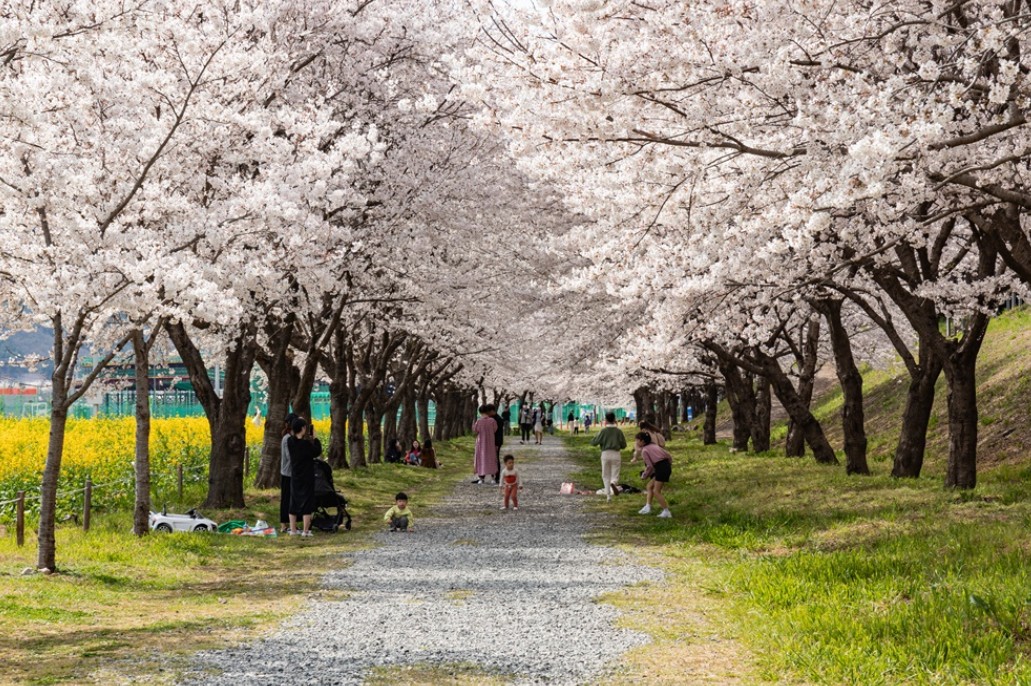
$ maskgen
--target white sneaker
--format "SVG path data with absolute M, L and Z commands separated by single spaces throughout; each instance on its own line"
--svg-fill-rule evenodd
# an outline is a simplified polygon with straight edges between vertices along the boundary
M 644 515 L 650 514 L 651 513 L 651 509 L 650 505 L 645 505 L 644 507 L 639 510 L 639 514 Z
M 596 495 L 606 495 L 608 494 L 607 489 L 603 488 L 596 491 Z
M 673 518 L 669 509 L 663 509 L 658 516 L 658 518 Z
M 506 506 L 502 505 L 500 508 L 501 511 L 504 511 L 508 509 Z

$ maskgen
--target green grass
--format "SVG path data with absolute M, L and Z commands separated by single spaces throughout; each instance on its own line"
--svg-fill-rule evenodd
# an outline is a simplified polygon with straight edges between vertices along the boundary
M 27 533 L 26 547 L 17 548 L 11 531 L 0 540 L 0 683 L 58 684 L 109 683 L 115 673 L 120 677 L 146 675 L 149 683 L 172 683 L 177 666 L 182 667 L 193 651 L 246 639 L 297 610 L 308 596 L 317 593 L 322 574 L 345 563 L 344 555 L 369 544 L 367 534 L 382 528 L 382 515 L 399 489 L 408 492 L 414 511 L 426 511 L 466 475 L 472 444 L 468 438 L 437 445 L 444 469 L 429 470 L 393 464 L 335 473 L 336 487 L 349 498 L 354 530 L 305 540 L 294 538 L 261 539 L 211 534 L 132 535 L 129 512 L 98 513 L 88 534 L 71 525 L 58 528 L 58 575 L 22 575 L 23 569 L 35 567 L 35 538 Z M 278 492 L 249 490 L 246 510 L 204 511 L 218 522 L 234 519 L 278 521 Z M 183 496 L 186 506 L 201 501 L 200 486 L 191 486 Z
M 899 481 L 886 476 L 846 477 L 842 468 L 821 467 L 807 459 L 731 454 L 726 445 L 703 446 L 695 436 L 678 436 L 669 444 L 676 464 L 668 495 L 675 518 L 671 521 L 635 515 L 644 496 L 619 497 L 596 507 L 619 517 L 619 526 L 602 529 L 601 540 L 646 551 L 669 573 L 663 588 L 617 604 L 632 614 L 659 613 L 670 597 L 694 604 L 691 594 L 702 593 L 728 636 L 748 649 L 745 684 L 764 680 L 820 684 L 1031 684 L 1031 533 L 1031 469 L 1013 464 L 985 472 L 973 493 L 946 492 L 936 478 Z M 585 449 L 585 439 L 569 438 L 583 470 L 576 478 L 589 487 L 601 480 L 596 452 Z M 643 624 L 667 655 L 690 649 L 669 637 L 670 630 Z M 671 618 L 674 634 L 690 632 Z M 623 481 L 637 480 L 625 466 Z

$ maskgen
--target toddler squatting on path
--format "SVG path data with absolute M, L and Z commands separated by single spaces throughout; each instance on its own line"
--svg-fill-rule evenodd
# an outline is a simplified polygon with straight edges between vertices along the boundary
M 408 496 L 402 492 L 398 492 L 395 497 L 395 505 L 387 511 L 383 520 L 389 524 L 389 532 L 402 531 L 409 532 L 414 530 L 414 516 L 412 512 L 408 507 Z
M 500 473 L 500 482 L 503 495 L 503 501 L 502 510 L 507 510 L 511 501 L 514 510 L 518 510 L 518 490 L 522 488 L 520 476 L 514 465 L 514 456 L 510 454 L 504 456 L 504 467 Z

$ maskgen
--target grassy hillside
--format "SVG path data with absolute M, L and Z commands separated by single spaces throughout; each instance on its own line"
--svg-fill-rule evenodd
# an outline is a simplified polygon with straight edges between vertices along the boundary
M 992 321 L 982 349 L 978 367 L 979 389 L 979 465 L 985 468 L 1000 464 L 1031 461 L 1031 314 L 1027 307 L 1008 312 Z M 893 454 L 898 438 L 908 379 L 905 369 L 901 365 L 893 369 L 868 371 L 864 376 L 864 393 L 871 470 L 890 472 Z M 943 475 L 949 440 L 945 380 L 943 374 L 938 383 L 936 400 L 930 423 L 925 475 Z M 840 449 L 843 441 L 840 423 L 841 395 L 839 387 L 834 388 L 815 401 L 814 412 L 821 421 L 832 445 Z M 782 426 L 776 435 L 784 435 Z

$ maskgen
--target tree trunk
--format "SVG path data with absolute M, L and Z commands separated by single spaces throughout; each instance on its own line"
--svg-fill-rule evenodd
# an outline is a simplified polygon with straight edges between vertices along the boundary
M 263 489 L 278 488 L 281 480 L 282 438 L 286 429 L 285 420 L 289 410 L 291 390 L 291 364 L 284 354 L 277 356 L 265 369 L 268 382 L 268 407 L 265 419 L 261 456 L 255 480 L 255 486 Z
M 949 418 L 950 446 L 945 482 L 946 488 L 973 489 L 976 485 L 976 467 L 978 424 L 978 412 L 976 398 L 976 354 L 963 356 L 956 354 L 945 363 L 944 369 L 948 383 L 947 403 Z
M 244 507 L 244 461 L 246 457 L 246 424 L 250 399 L 250 374 L 253 364 L 252 345 L 241 342 L 226 356 L 226 368 L 225 385 L 217 421 L 210 424 L 212 448 L 209 463 L 209 490 L 203 506 L 218 509 Z
M 429 420 L 429 397 L 421 393 L 417 399 L 417 406 L 416 410 L 418 414 L 419 432 L 420 440 L 425 440 L 431 436 Z
M 780 401 L 802 433 L 813 452 L 815 460 L 822 464 L 840 464 L 824 433 L 820 424 L 812 414 L 809 408 L 809 403 L 804 401 L 780 366 L 776 359 L 758 352 L 756 354 Z
M 166 328 L 187 369 L 196 395 L 204 410 L 208 420 L 211 439 L 211 451 L 209 461 L 209 490 L 203 506 L 216 509 L 244 507 L 243 466 L 246 450 L 246 432 L 247 410 L 250 399 L 250 377 L 255 359 L 254 330 L 245 324 L 231 349 L 227 351 L 225 362 L 225 384 L 222 397 L 217 397 L 200 352 L 190 339 L 183 325 L 168 323 Z
M 672 427 L 678 424 L 678 397 L 676 393 L 672 392 L 665 392 L 666 401 L 664 405 L 664 414 L 666 415 L 665 426 L 663 432 L 665 439 L 670 440 L 672 436 Z M 595 421 L 601 426 L 600 418 L 595 417 Z
M 366 467 L 368 463 L 365 450 L 365 437 L 363 416 L 365 407 L 356 403 L 351 406 L 347 421 L 347 437 L 350 467 L 355 468 Z
M 295 413 L 312 421 L 311 396 L 318 368 L 317 357 L 313 352 L 307 358 L 303 367 L 296 375 L 296 385 L 293 389 L 293 395 L 291 399 L 291 405 Z
M 330 407 L 330 433 L 327 460 L 333 468 L 348 468 L 347 453 L 347 432 L 349 405 L 349 390 L 346 383 L 333 379 L 329 385 Z
M 796 359 L 799 370 L 799 378 L 797 394 L 808 409 L 811 405 L 815 382 L 815 375 L 818 358 L 819 328 L 819 320 L 814 319 L 807 324 L 801 345 L 801 359 Z M 794 420 L 790 420 L 785 447 L 785 452 L 788 457 L 804 457 L 805 452 L 804 448 L 806 440 L 804 429 L 798 426 Z
M 384 404 L 382 417 L 383 435 L 387 441 L 399 439 L 398 430 L 398 409 L 399 403 L 393 397 Z M 408 448 L 402 443 L 403 447 Z
M 816 305 L 817 310 L 822 312 L 827 322 L 835 360 L 836 373 L 843 392 L 843 401 L 842 421 L 847 474 L 869 475 L 870 471 L 867 461 L 867 438 L 865 434 L 865 420 L 863 402 L 863 378 L 856 365 L 848 333 L 842 321 L 842 301 L 838 299 L 819 301 Z
M 902 425 L 898 444 L 895 452 L 892 476 L 899 478 L 916 478 L 920 476 L 926 447 L 926 438 L 935 397 L 935 387 L 942 370 L 942 364 L 939 358 L 931 352 L 928 346 L 921 345 L 919 350 L 920 362 L 910 373 L 910 380 L 905 407 L 902 418 Z
M 41 496 L 38 537 L 37 568 L 56 570 L 56 502 L 67 420 L 67 390 L 55 377 L 52 392 L 52 405 L 47 455 L 41 487 Z
M 59 312 L 51 320 L 53 331 L 50 428 L 46 459 L 42 478 L 38 537 L 37 568 L 56 570 L 56 515 L 58 488 L 69 407 L 87 391 L 100 373 L 129 340 L 131 336 L 124 337 L 115 348 L 102 357 L 98 357 L 91 372 L 82 380 L 75 379 L 75 363 L 78 359 L 82 343 L 81 333 L 89 317 L 89 312 L 80 310 L 69 330 L 64 329 L 62 316 Z
M 149 349 L 143 331 L 137 329 L 133 334 L 132 341 L 134 353 L 135 393 L 135 418 L 136 422 L 134 467 L 135 471 L 135 498 L 133 522 L 133 533 L 139 537 L 149 534 L 149 514 L 151 509 L 150 490 L 150 461 L 149 442 L 151 423 L 151 416 L 149 404 Z
M 771 384 L 765 376 L 760 375 L 756 378 L 755 389 L 755 415 L 751 430 L 751 436 L 753 451 L 758 453 L 770 451 L 771 446 L 771 411 L 772 407 Z
M 381 452 L 383 443 L 382 424 L 382 415 L 377 407 L 375 402 L 369 402 L 365 409 L 368 432 L 368 453 L 367 462 L 370 464 L 377 464 L 382 461 Z
M 735 451 L 746 452 L 748 448 L 748 443 L 752 433 L 752 423 L 755 418 L 755 399 L 750 378 L 742 372 L 740 368 L 726 360 L 720 359 L 719 368 L 725 379 L 726 396 L 732 412 L 733 430 L 733 441 L 732 446 Z
M 716 430 L 717 420 L 718 396 L 718 389 L 715 381 L 707 381 L 705 388 L 705 418 L 703 426 L 703 445 L 713 445 L 717 443 L 717 434 Z
M 402 400 L 402 411 L 399 432 L 402 437 L 402 444 L 409 448 L 419 435 L 418 426 L 416 404 L 416 399 L 414 389 L 410 386 L 406 391 Z

